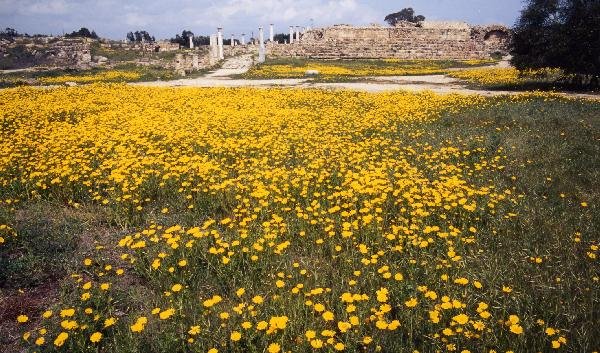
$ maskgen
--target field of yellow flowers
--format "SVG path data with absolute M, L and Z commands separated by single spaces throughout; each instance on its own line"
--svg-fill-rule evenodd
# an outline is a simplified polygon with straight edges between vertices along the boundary
M 485 86 L 504 86 L 517 87 L 520 85 L 535 83 L 549 83 L 561 76 L 562 72 L 560 69 L 549 69 L 551 68 L 532 70 L 520 71 L 515 68 L 481 68 L 477 69 L 472 69 L 461 71 L 454 71 L 448 74 L 448 76 L 461 79 L 469 83 Z
M 446 74 L 449 68 L 458 67 L 475 67 L 493 64 L 496 61 L 488 60 L 446 61 L 424 60 L 402 60 L 396 59 L 374 60 L 333 60 L 329 61 L 296 59 L 275 59 L 254 67 L 248 72 L 243 75 L 244 78 L 253 79 L 298 78 L 305 77 L 308 70 L 317 70 L 319 79 L 336 80 L 346 78 L 356 78 L 368 76 L 394 76 L 417 75 Z
M 32 352 L 478 352 L 594 351 L 600 348 L 598 237 L 598 189 L 600 127 L 598 102 L 567 99 L 545 93 L 496 98 L 476 96 L 283 89 L 151 88 L 97 84 L 81 87 L 47 89 L 19 88 L 0 90 L 0 288 L 19 288 L 11 296 L 28 295 L 27 280 L 38 272 L 67 264 L 62 278 L 50 278 L 55 296 L 36 309 L 18 310 L 5 319 L 18 326 L 20 343 Z M 67 252 L 62 261 L 48 260 L 26 273 L 19 265 L 48 243 L 54 244 L 46 259 Z M 30 226 L 46 216 L 65 226 L 34 232 Z M 48 215 L 37 215 L 41 206 Z

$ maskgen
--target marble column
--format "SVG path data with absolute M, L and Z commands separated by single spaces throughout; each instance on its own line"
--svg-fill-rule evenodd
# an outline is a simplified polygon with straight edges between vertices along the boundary
M 219 59 L 222 60 L 224 59 L 223 42 L 223 35 L 222 28 L 219 27 L 217 30 L 218 30 L 217 35 L 217 39 L 218 51 Z
M 241 45 L 245 45 L 246 44 L 245 37 L 245 33 L 242 33 L 241 36 Z
M 264 37 L 263 26 L 259 27 L 259 55 L 258 62 L 261 63 L 265 61 L 265 54 Z
M 212 66 L 215 63 L 219 60 L 219 55 L 217 35 L 215 34 L 211 34 L 210 37 L 210 62 Z
M 289 28 L 290 39 L 289 43 L 292 44 L 294 43 L 294 28 L 295 27 L 291 26 Z
M 231 46 L 234 47 L 235 45 L 235 36 L 233 33 L 231 36 Z
M 274 42 L 274 24 L 270 24 L 270 42 Z
M 190 49 L 194 49 L 193 36 L 190 36 L 189 39 L 189 45 Z
M 300 40 L 300 26 L 296 26 L 296 40 L 299 44 Z

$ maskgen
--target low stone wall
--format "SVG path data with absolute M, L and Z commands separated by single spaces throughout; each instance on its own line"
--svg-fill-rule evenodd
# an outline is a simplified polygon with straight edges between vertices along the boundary
M 378 26 L 366 27 L 336 26 L 327 28 L 308 30 L 301 38 L 300 42 L 288 44 L 267 43 L 267 55 L 274 57 L 300 57 L 324 59 L 355 59 L 386 58 L 409 59 L 451 59 L 460 60 L 489 58 L 493 53 L 507 54 L 510 37 L 509 30 L 501 26 L 472 27 L 467 25 L 435 25 L 430 23 L 421 27 L 413 25 L 405 25 L 397 27 L 382 27 Z

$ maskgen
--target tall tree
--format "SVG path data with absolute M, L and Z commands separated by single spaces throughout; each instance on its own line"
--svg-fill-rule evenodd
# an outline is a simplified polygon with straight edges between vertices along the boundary
M 188 30 L 183 30 L 181 35 L 177 34 L 175 38 L 171 38 L 170 42 L 179 44 L 183 47 L 188 47 L 189 49 L 189 38 L 194 36 L 194 33 Z M 196 46 L 196 42 L 194 39 L 193 41 Z
M 415 12 L 414 12 L 413 8 L 405 8 L 401 10 L 401 11 L 387 15 L 384 19 L 389 25 L 394 26 L 399 22 L 403 21 L 415 23 L 420 22 L 425 20 L 425 16 L 419 15 L 415 16 Z
M 520 69 L 551 67 L 563 69 L 566 73 L 593 75 L 600 75 L 600 0 L 528 0 L 514 28 L 512 44 L 513 65 Z

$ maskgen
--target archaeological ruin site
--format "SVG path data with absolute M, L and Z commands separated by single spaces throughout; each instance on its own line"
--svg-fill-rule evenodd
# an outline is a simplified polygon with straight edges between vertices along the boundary
M 502 56 L 507 54 L 510 37 L 509 29 L 501 25 L 479 26 L 471 26 L 463 22 L 444 22 L 424 21 L 419 23 L 401 22 L 392 28 L 375 25 L 364 27 L 356 27 L 348 25 L 336 25 L 331 27 L 308 29 L 295 26 L 289 26 L 290 42 L 275 42 L 273 24 L 269 29 L 269 38 L 264 39 L 263 28 L 259 28 L 258 38 L 252 38 L 247 42 L 244 34 L 236 38 L 232 36 L 230 45 L 223 45 L 223 29 L 219 28 L 216 34 L 210 36 L 211 40 L 210 45 L 191 46 L 190 50 L 177 54 L 174 60 L 168 62 L 140 59 L 138 63 L 147 65 L 156 64 L 165 65 L 179 72 L 191 71 L 211 67 L 224 58 L 246 54 L 255 54 L 261 60 L 261 52 L 269 58 L 354 59 L 422 59 L 447 60 L 488 59 L 493 56 Z M 123 41 L 100 40 L 99 44 L 90 39 L 72 39 L 52 37 L 29 39 L 18 39 L 13 42 L 3 41 L 0 45 L 0 55 L 6 56 L 8 48 L 20 46 L 31 55 L 19 65 L 20 67 L 35 66 L 68 67 L 80 69 L 105 65 L 106 58 L 92 55 L 92 45 L 98 45 L 102 48 L 122 50 L 141 53 L 146 52 L 167 52 L 180 50 L 180 46 L 166 41 L 160 41 L 153 43 L 131 43 Z

